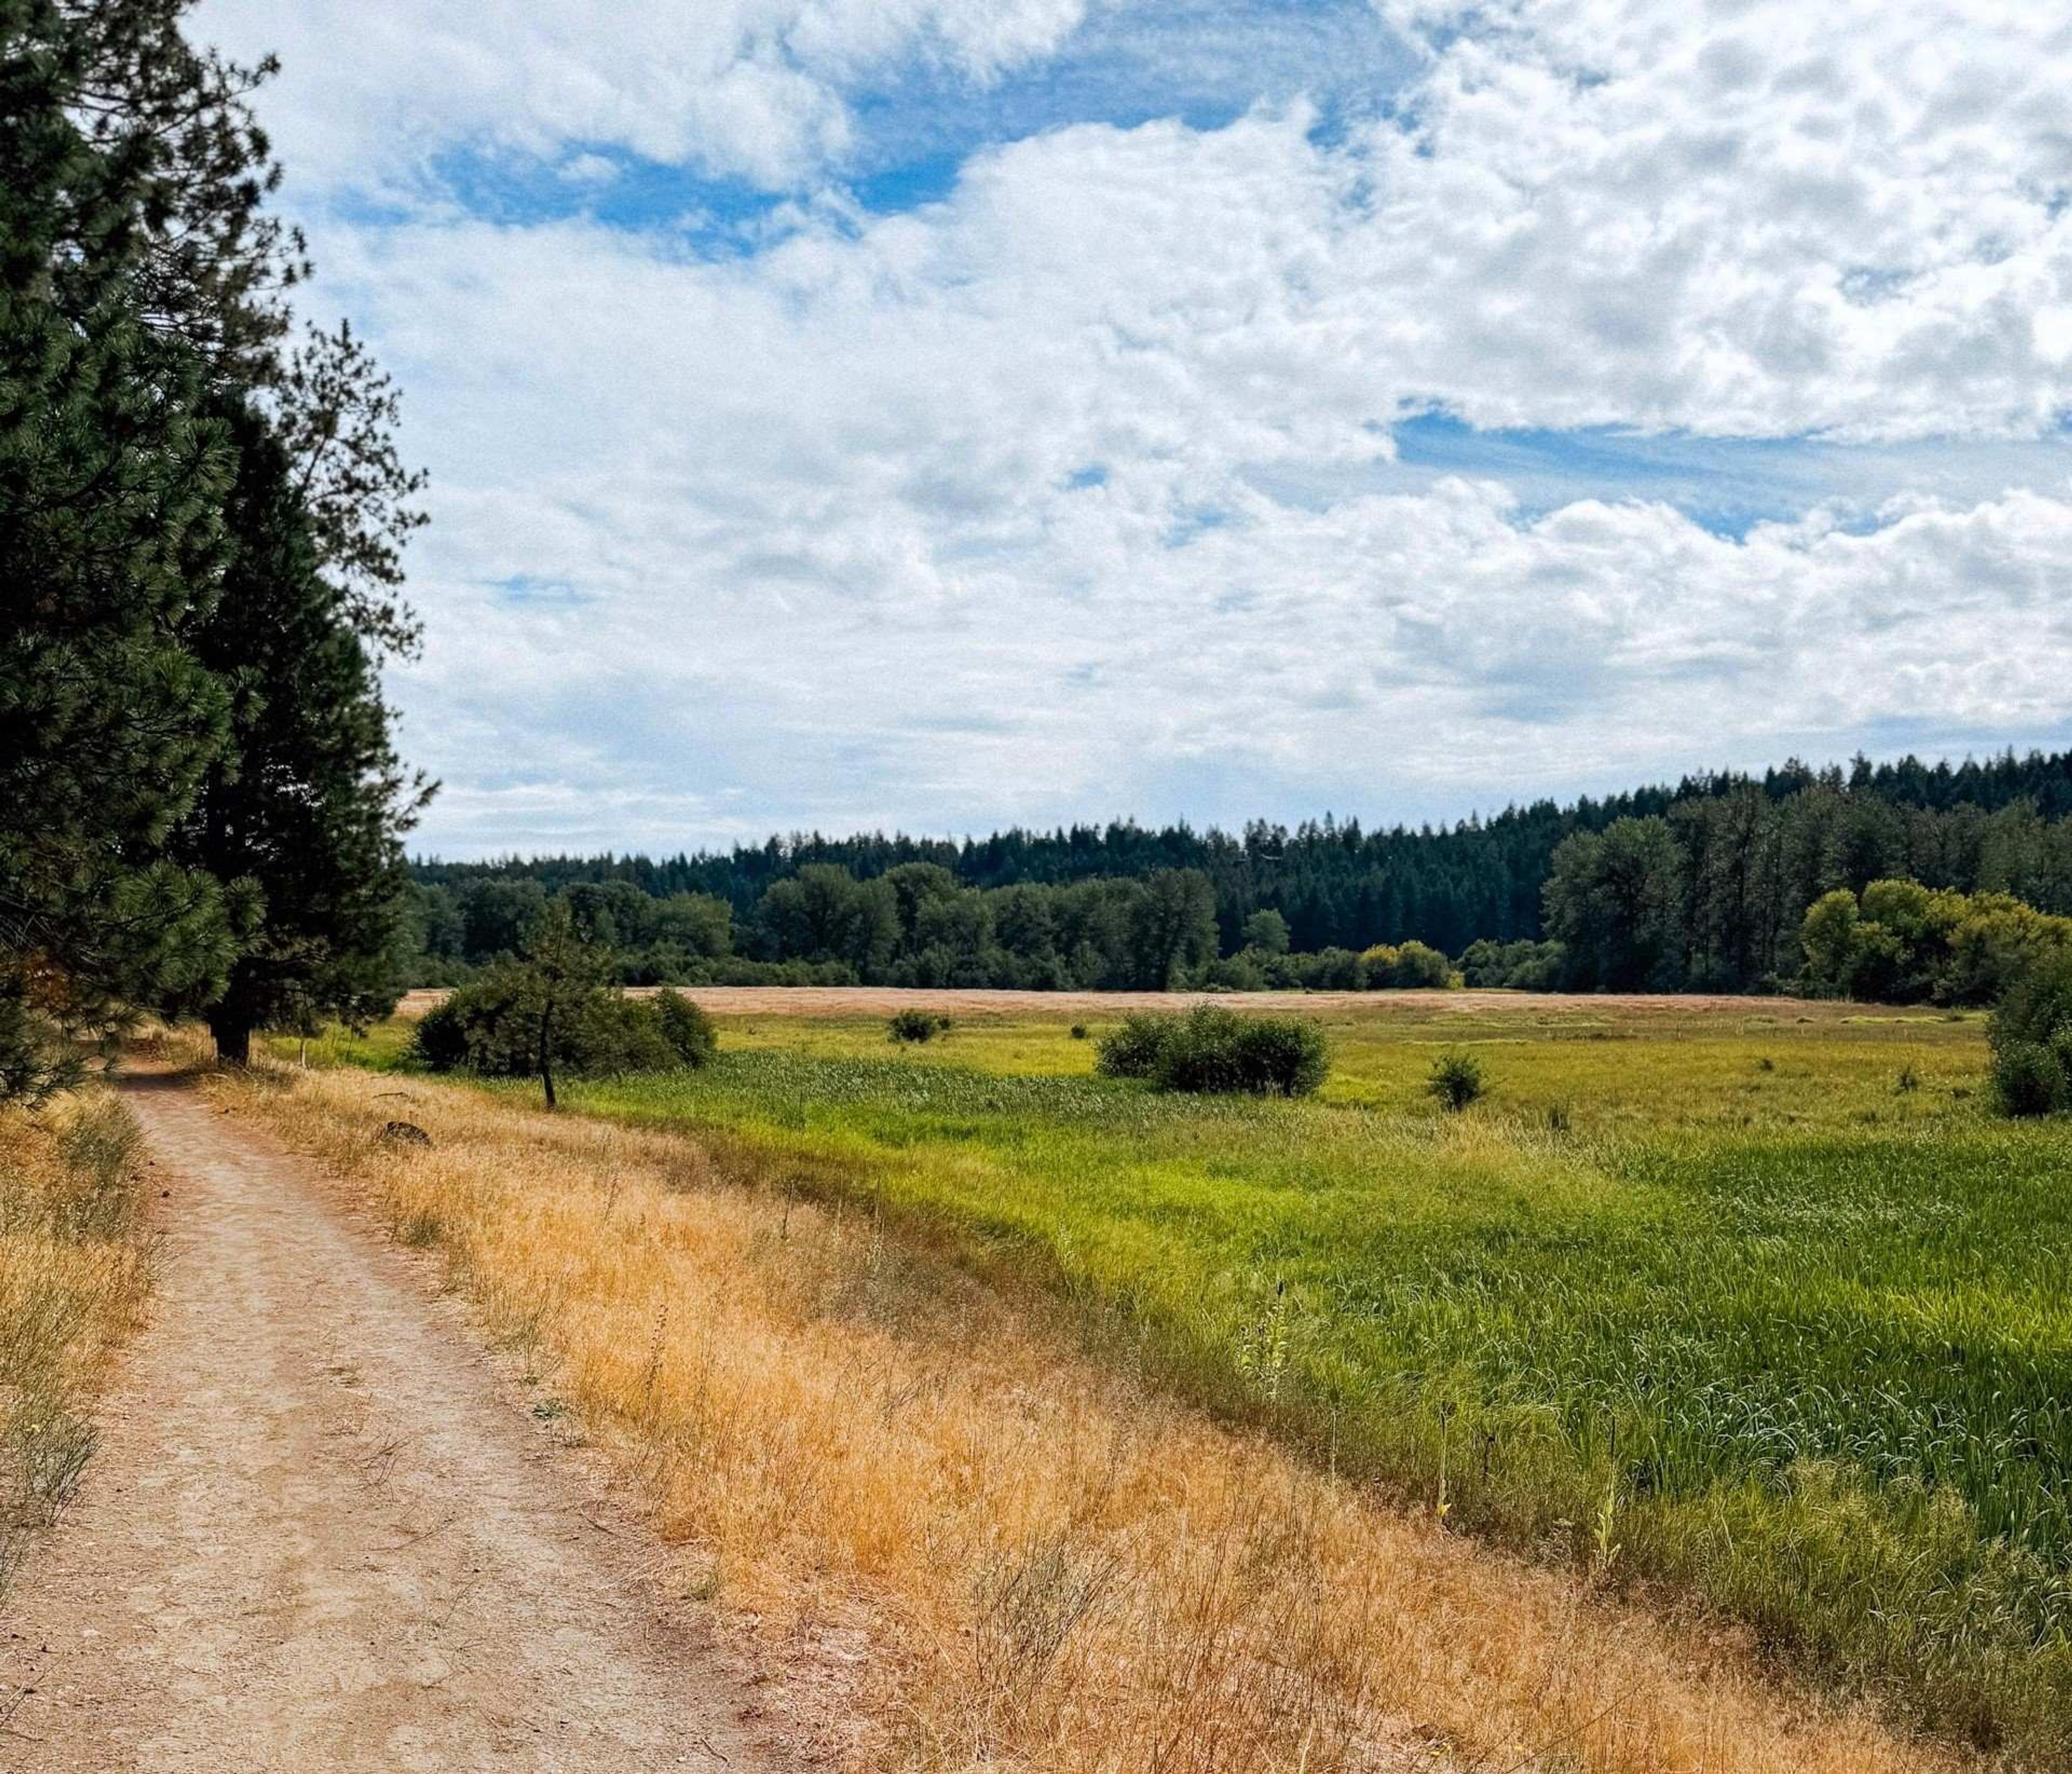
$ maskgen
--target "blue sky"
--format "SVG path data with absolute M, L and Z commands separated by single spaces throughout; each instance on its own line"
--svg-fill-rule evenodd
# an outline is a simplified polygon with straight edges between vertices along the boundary
M 320 265 L 310 317 L 351 316 L 405 389 L 405 447 L 433 470 L 432 524 L 412 559 L 427 650 L 391 674 L 409 750 L 446 785 L 420 838 L 438 852 L 697 846 L 802 826 L 963 832 L 1079 818 L 1441 817 L 1725 763 L 2072 742 L 2072 142 L 2058 122 L 2072 31 L 2027 8 L 1891 0 L 1869 33 L 1848 9 L 1659 0 L 675 0 L 522 10 L 434 0 L 203 0 L 199 28 L 238 55 L 278 50 L 285 72 L 260 99 Z

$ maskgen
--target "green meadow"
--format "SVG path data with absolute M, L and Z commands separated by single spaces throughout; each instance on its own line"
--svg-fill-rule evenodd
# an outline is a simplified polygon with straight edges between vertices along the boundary
M 1455 1009 L 1376 1000 L 1321 1012 L 1335 1045 L 1334 1074 L 1318 1099 L 1299 1103 L 1168 1097 L 1092 1076 L 1094 1040 L 1108 1021 L 1081 1000 L 1050 1012 L 969 1017 L 927 1046 L 894 1048 L 881 1014 L 792 1016 L 774 993 L 770 1012 L 722 1017 L 722 1056 L 701 1072 L 570 1083 L 565 1100 L 577 1111 L 684 1130 L 762 1184 L 845 1202 L 923 1235 L 987 1274 L 1063 1297 L 1103 1354 L 1235 1421 L 1285 1437 L 1445 1521 L 1612 1585 L 1650 1585 L 1742 1624 L 1791 1665 L 1841 1686 L 1881 1691 L 1927 1727 L 2030 1760 L 2072 1754 L 2072 1177 L 2065 1125 L 2005 1123 L 1985 1105 L 1984 1019 L 1770 1001 L 1637 1007 L 1523 998 Z M 1482 1062 L 1490 1093 L 1462 1115 L 1444 1114 L 1422 1090 L 1435 1056 L 1465 1048 Z M 395 1064 L 403 1035 L 389 1025 L 364 1044 L 330 1041 L 311 1057 Z

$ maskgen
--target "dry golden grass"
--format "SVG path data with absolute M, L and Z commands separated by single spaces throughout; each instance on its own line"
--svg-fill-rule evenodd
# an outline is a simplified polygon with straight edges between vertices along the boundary
M 113 1350 L 134 1326 L 146 1287 L 146 1266 L 137 1214 L 136 1123 L 105 1091 L 89 1090 L 61 1099 L 35 1114 L 18 1109 L 0 1110 L 0 1592 L 6 1589 L 36 1531 L 47 1527 L 72 1492 L 96 1443 L 89 1410 Z
M 1258 1438 L 1226 1432 L 1135 1382 L 1126 1345 L 1092 1357 L 1038 1294 L 1009 1300 L 874 1226 L 787 1200 L 769 1177 L 723 1176 L 685 1139 L 531 1112 L 458 1088 L 342 1071 L 218 1082 L 220 1101 L 262 1120 L 360 1189 L 403 1242 L 442 1251 L 453 1280 L 651 1498 L 655 1517 L 767 1668 L 806 1679 L 846 1658 L 846 1678 L 815 1677 L 850 1715 L 833 1746 L 852 1768 L 1220 1774 L 1374 1768 L 1585 1769 L 1616 1774 L 1870 1774 L 1954 1766 L 1945 1752 L 1896 1739 L 1863 1712 L 1818 1708 L 1761 1680 L 1739 1643 L 1583 1591 L 1568 1578 L 1508 1561 L 1381 1503 Z M 430 1131 L 431 1149 L 387 1146 L 375 1136 L 397 1114 Z
M 1022 990 L 961 988 L 692 986 L 627 988 L 629 996 L 646 997 L 664 989 L 677 991 L 717 1016 L 766 1015 L 794 1019 L 877 1017 L 909 1007 L 970 1018 L 1062 1018 L 1084 1015 L 1114 1018 L 1131 1011 L 1184 1008 L 1205 1003 L 1262 1012 L 1367 1016 L 1384 1020 L 1427 1017 L 1469 1018 L 1493 1014 L 1536 1015 L 1584 1011 L 1593 1018 L 1709 1016 L 1745 1019 L 1758 1007 L 1765 1016 L 1837 1020 L 1856 1008 L 1841 1000 L 1777 997 L 1753 1000 L 1745 996 L 1531 992 L 1473 988 L 1285 992 Z M 449 996 L 449 988 L 420 988 L 404 994 L 397 1015 L 413 1020 Z

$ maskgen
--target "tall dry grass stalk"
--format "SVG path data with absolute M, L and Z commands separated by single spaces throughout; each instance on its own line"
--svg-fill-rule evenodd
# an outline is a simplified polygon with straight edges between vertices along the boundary
M 856 1769 L 1102 1771 L 1104 1774 L 1324 1774 L 1357 1768 L 1586 1769 L 1618 1774 L 1860 1774 L 1951 1766 L 1942 1752 L 1897 1740 L 1860 1711 L 1820 1710 L 1763 1682 L 1737 1642 L 1659 1619 L 1480 1549 L 1363 1494 L 1260 1439 L 1226 1432 L 1134 1380 L 1126 1346 L 1096 1361 L 1036 1293 L 1010 1301 L 858 1218 L 791 1201 L 764 1181 L 721 1176 L 690 1140 L 527 1111 L 465 1089 L 413 1082 L 399 1106 L 395 1080 L 344 1071 L 223 1080 L 212 1088 L 356 1184 L 406 1242 L 437 1248 L 494 1333 L 523 1345 L 536 1372 L 651 1497 L 656 1521 L 765 1661 L 848 1713 L 839 1759 Z M 431 1149 L 384 1145 L 375 1135 L 399 1111 L 430 1131 Z
M 3 1595 L 38 1531 L 48 1526 L 74 1490 L 96 1443 L 90 1407 L 113 1349 L 134 1326 L 145 1290 L 147 1268 L 138 1220 L 138 1126 L 125 1108 L 104 1091 L 88 1090 L 35 1112 L 0 1109 L 0 1594 Z

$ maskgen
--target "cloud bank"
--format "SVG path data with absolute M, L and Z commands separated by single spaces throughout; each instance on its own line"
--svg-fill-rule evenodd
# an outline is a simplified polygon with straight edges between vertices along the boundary
M 412 748 L 448 785 L 425 836 L 440 849 L 693 844 L 797 824 L 956 830 L 1108 814 L 1434 815 L 1723 762 L 2065 740 L 2072 708 L 2065 583 L 2072 563 L 2072 133 L 2057 99 L 2072 79 L 2072 26 L 2015 6 L 1558 3 L 1383 6 L 1391 49 L 1215 119 L 1099 116 L 1041 113 L 1044 69 L 1127 39 L 1111 94 L 1257 31 L 1301 40 L 1302 10 L 1187 14 L 1184 37 L 1159 42 L 1157 11 L 1053 1 L 558 9 L 535 20 L 393 0 L 269 21 L 241 0 L 211 0 L 202 17 L 240 51 L 282 29 L 290 72 L 269 104 L 326 273 L 316 300 L 352 314 L 409 391 L 408 443 L 434 468 L 436 520 L 415 561 L 428 654 L 394 680 Z M 959 148 L 946 176 L 888 203 L 858 182 L 877 136 L 914 134 L 902 92 L 984 93 L 1018 81 L 1039 121 Z M 500 157 L 522 199 L 488 212 L 442 173 L 455 154 Z M 632 166 L 681 170 L 643 210 L 602 208 Z M 1400 444 L 1435 412 L 1457 441 L 1442 471 Z M 1703 463 L 1748 511 L 1722 522 Z M 1520 438 L 1555 476 L 1520 474 Z

